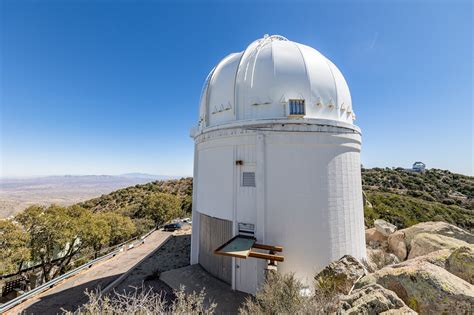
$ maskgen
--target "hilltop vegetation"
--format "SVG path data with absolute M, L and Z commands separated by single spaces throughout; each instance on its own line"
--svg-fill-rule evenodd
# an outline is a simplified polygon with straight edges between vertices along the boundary
M 153 227 L 164 223 L 174 218 L 191 214 L 192 204 L 192 178 L 182 178 L 178 180 L 159 181 L 138 185 L 118 190 L 109 194 L 80 203 L 81 206 L 94 212 L 114 212 L 131 218 L 135 223 L 140 232 L 145 232 Z
M 92 254 L 97 253 L 103 248 L 117 244 L 131 237 L 144 234 L 152 228 L 177 217 L 189 216 L 192 208 L 192 178 L 183 178 L 178 180 L 159 181 L 128 187 L 69 207 L 49 206 L 33 206 L 18 214 L 13 221 L 0 221 L 0 233 L 5 241 L 0 243 L 3 248 L 15 249 L 19 255 L 11 255 L 11 250 L 0 256 L 1 273 L 15 272 L 25 259 L 44 262 L 44 271 L 52 276 L 66 270 L 72 258 L 85 253 Z M 432 169 L 422 173 L 410 173 L 402 169 L 375 168 L 362 170 L 362 179 L 365 201 L 365 220 L 367 226 L 372 226 L 375 219 L 381 218 L 402 228 L 426 221 L 444 221 L 468 230 L 474 230 L 474 178 L 441 170 Z M 53 260 L 57 253 L 66 250 L 66 260 L 54 266 Z M 66 244 L 80 242 L 81 246 L 71 248 Z
M 412 173 L 400 168 L 394 169 L 372 168 L 374 169 L 362 169 L 362 182 L 366 200 L 365 209 L 366 224 L 372 226 L 374 220 L 380 218 L 395 224 L 400 228 L 404 228 L 420 222 L 431 221 L 444 221 L 472 231 L 474 227 L 474 177 L 457 174 L 444 170 L 433 169 L 427 170 L 423 173 Z
M 128 187 L 94 199 L 71 206 L 65 206 L 53 205 L 49 206 L 33 205 L 19 213 L 12 219 L 0 220 L 0 246 L 9 250 L 0 252 L 0 275 L 15 273 L 28 262 L 41 265 L 43 280 L 47 281 L 63 273 L 71 267 L 76 259 L 96 256 L 108 248 L 121 243 L 135 236 L 143 235 L 151 229 L 172 219 L 190 214 L 192 205 L 192 178 L 185 178 L 178 180 L 160 181 Z

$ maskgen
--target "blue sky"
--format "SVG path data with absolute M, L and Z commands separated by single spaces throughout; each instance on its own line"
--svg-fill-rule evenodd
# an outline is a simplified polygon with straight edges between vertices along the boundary
M 193 143 L 188 130 L 197 122 L 199 97 L 203 82 L 210 69 L 228 53 L 242 50 L 251 42 L 267 33 L 280 35 L 318 49 L 339 67 L 349 84 L 357 117 L 356 123 L 363 131 L 363 166 L 410 166 L 414 160 L 424 161 L 428 166 L 469 174 L 473 173 L 473 9 L 472 1 L 355 1 L 269 2 L 231 1 L 215 2 L 105 1 L 34 1 L 2 0 L 0 9 L 1 89 L 1 175 L 6 176 L 21 176 L 63 174 L 117 174 L 129 172 L 142 172 L 167 175 L 192 175 Z

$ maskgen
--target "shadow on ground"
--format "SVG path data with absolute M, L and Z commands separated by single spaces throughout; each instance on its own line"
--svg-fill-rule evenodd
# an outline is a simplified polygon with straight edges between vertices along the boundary
M 174 297 L 173 290 L 167 285 L 159 280 L 159 275 L 164 271 L 189 265 L 190 235 L 179 235 L 171 238 L 166 242 L 154 253 L 139 264 L 134 266 L 132 271 L 119 286 L 113 290 L 120 293 L 133 291 L 136 288 L 150 288 L 156 292 L 163 292 L 166 299 L 169 300 Z M 123 274 L 118 274 L 113 276 L 101 278 L 75 286 L 63 289 L 54 286 L 48 294 L 33 301 L 21 313 L 26 314 L 45 315 L 62 313 L 62 309 L 70 311 L 74 311 L 89 300 L 84 291 L 94 291 L 105 288 Z M 54 293 L 55 289 L 60 291 Z
M 40 298 L 22 312 L 22 314 L 26 314 L 45 315 L 63 313 L 62 309 L 70 311 L 75 311 L 80 306 L 88 301 L 88 298 L 85 293 L 86 290 L 92 291 L 104 288 L 118 277 L 119 275 L 106 277 L 95 280 L 54 293 L 48 295 Z
M 191 237 L 188 233 L 188 235 L 176 235 L 171 238 L 152 254 L 135 266 L 122 282 L 109 293 L 111 297 L 118 293 L 128 293 L 144 289 L 163 294 L 164 298 L 169 302 L 176 298 L 172 289 L 177 289 L 183 284 L 187 292 L 199 292 L 205 287 L 207 298 L 218 304 L 217 313 L 236 313 L 240 305 L 248 295 L 240 292 L 232 291 L 229 285 L 210 275 L 198 265 L 189 266 Z M 54 291 L 35 301 L 24 310 L 22 314 L 38 314 L 45 315 L 62 313 L 62 310 L 74 311 L 89 300 L 84 291 L 96 291 L 107 286 L 121 275 L 102 278 L 55 292 Z M 167 281 L 160 279 L 164 274 Z

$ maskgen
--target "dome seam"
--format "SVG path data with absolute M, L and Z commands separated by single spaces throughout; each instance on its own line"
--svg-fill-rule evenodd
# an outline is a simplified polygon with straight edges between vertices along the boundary
M 238 74 L 245 50 L 243 51 L 242 51 L 240 56 L 239 61 L 237 65 L 234 77 L 233 86 L 233 98 L 234 116 L 237 121 L 237 109 L 236 90 L 236 86 L 237 76 Z
M 305 58 L 300 48 L 298 43 L 294 42 L 293 42 L 297 49 L 302 59 L 304 66 L 305 70 L 305 74 L 308 82 L 308 88 L 310 100 L 309 99 L 310 103 L 312 101 L 311 98 L 312 94 L 311 87 L 311 79 L 308 73 L 308 69 Z
M 325 61 L 328 67 L 330 72 L 333 79 L 334 88 L 335 92 L 335 99 L 336 97 L 335 104 L 337 109 L 338 99 L 338 91 L 335 77 L 330 63 L 327 59 Z M 337 114 L 337 118 L 340 119 L 339 114 Z

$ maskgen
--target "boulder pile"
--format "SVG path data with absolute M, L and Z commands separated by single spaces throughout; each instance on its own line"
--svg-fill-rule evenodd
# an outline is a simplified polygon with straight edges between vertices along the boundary
M 348 304 L 343 307 L 350 313 L 380 313 L 384 307 L 389 307 L 391 314 L 396 307 L 398 313 L 405 313 L 407 305 L 412 312 L 416 311 L 421 314 L 435 314 L 439 313 L 454 314 L 474 314 L 474 234 L 444 222 L 425 222 L 397 231 L 396 227 L 382 220 L 376 220 L 373 228 L 366 230 L 367 259 L 365 265 L 369 273 L 355 283 L 354 296 L 349 296 L 343 299 Z M 387 300 L 394 301 L 385 294 L 383 298 L 377 298 L 384 306 L 375 303 L 372 298 L 383 293 L 375 285 L 381 286 L 399 298 L 406 306 L 400 307 L 398 302 L 386 303 Z M 364 301 L 373 306 L 373 311 L 366 309 L 367 305 Z M 357 298 L 362 292 L 366 292 L 368 296 Z
M 375 220 L 374 228 L 366 229 L 367 261 L 361 262 L 351 256 L 345 256 L 324 268 L 315 278 L 321 292 L 335 292 L 341 296 L 337 314 L 474 314 L 474 235 L 455 226 L 444 222 L 425 222 L 397 231 L 395 226 L 382 220 Z

